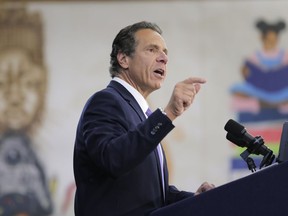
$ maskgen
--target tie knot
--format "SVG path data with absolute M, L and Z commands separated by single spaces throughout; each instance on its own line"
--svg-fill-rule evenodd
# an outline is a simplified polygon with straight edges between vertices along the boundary
M 147 116 L 151 115 L 152 113 L 151 109 L 149 107 L 146 112 L 145 112 Z

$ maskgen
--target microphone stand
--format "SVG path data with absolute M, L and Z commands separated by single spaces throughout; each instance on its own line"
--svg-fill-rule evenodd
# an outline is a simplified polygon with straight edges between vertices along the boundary
M 245 151 L 240 154 L 240 155 L 242 158 L 247 164 L 249 170 L 253 173 L 256 171 L 256 166 L 254 160 L 250 157 L 249 156 L 250 154 L 248 150 L 246 149 Z
M 254 160 L 250 157 L 249 156 L 250 154 L 254 154 L 258 155 L 262 153 L 264 156 L 260 164 L 259 168 L 265 167 L 271 165 L 273 162 L 275 158 L 275 156 L 273 153 L 273 151 L 267 148 L 264 150 L 266 150 L 264 155 L 263 152 L 260 152 L 261 147 L 264 143 L 264 141 L 262 137 L 261 136 L 257 136 L 252 145 L 251 145 L 243 152 L 240 155 L 245 162 L 246 162 L 249 169 L 250 171 L 251 169 L 252 173 L 256 171 L 256 166 Z

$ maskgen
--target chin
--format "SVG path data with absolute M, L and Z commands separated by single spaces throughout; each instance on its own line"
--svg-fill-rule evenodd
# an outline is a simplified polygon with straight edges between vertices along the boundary
M 153 91 L 160 89 L 162 87 L 164 80 L 162 81 L 155 82 L 152 84 L 151 82 L 152 86 L 151 84 L 151 89 L 153 89 Z
M 162 83 L 158 85 L 155 87 L 155 90 L 157 90 L 161 88 L 162 87 Z

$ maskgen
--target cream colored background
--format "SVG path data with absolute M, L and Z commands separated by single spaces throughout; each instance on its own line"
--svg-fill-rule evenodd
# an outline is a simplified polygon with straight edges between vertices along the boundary
M 89 96 L 96 91 L 105 87 L 110 79 L 108 69 L 112 40 L 122 27 L 143 20 L 155 22 L 162 28 L 169 50 L 168 78 L 163 88 L 150 97 L 151 107 L 166 106 L 175 83 L 190 76 L 198 76 L 205 77 L 208 82 L 204 85 L 193 106 L 181 117 L 175 121 L 176 129 L 167 136 L 164 143 L 171 162 L 171 183 L 182 189 L 194 191 L 202 182 L 207 180 L 217 185 L 222 185 L 232 180 L 232 175 L 229 169 L 229 160 L 233 152 L 225 138 L 226 134 L 223 128 L 228 119 L 235 117 L 229 106 L 230 96 L 227 89 L 235 82 L 241 81 L 240 72 L 240 67 L 244 58 L 260 46 L 258 34 L 254 26 L 255 20 L 261 16 L 271 21 L 281 18 L 288 20 L 287 10 L 288 6 L 288 1 L 210 1 L 199 2 L 180 1 L 164 2 L 132 2 L 116 3 L 112 2 L 92 3 L 63 3 L 28 3 L 28 9 L 32 11 L 38 11 L 42 13 L 45 30 L 45 57 L 49 74 L 49 84 L 45 118 L 37 136 L 41 158 L 44 162 L 49 178 L 55 177 L 58 181 L 58 188 L 54 198 L 58 209 L 63 203 L 64 195 L 68 185 L 73 183 L 73 172 L 72 167 L 73 147 L 77 122 L 84 104 Z M 281 37 L 281 47 L 287 47 L 288 42 L 286 30 Z M 71 200 L 70 211 L 65 215 L 73 215 L 73 204 Z M 63 215 L 57 209 L 54 215 Z

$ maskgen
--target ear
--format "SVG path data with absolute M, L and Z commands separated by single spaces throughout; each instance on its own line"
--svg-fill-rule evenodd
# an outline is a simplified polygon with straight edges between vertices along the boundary
M 117 59 L 119 64 L 123 69 L 127 69 L 129 65 L 128 63 L 128 59 L 127 55 L 121 52 L 120 51 L 117 55 Z

